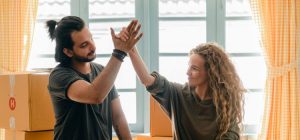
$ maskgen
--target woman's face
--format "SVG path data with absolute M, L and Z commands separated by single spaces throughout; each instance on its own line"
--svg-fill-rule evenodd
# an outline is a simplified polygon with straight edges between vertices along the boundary
M 189 60 L 189 66 L 187 72 L 189 85 L 193 87 L 199 86 L 203 84 L 206 84 L 207 80 L 207 73 L 205 67 L 205 61 L 203 57 L 197 54 L 191 54 Z

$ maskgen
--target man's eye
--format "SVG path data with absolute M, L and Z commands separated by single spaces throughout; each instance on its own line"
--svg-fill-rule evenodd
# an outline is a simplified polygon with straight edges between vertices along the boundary
M 86 47 L 87 45 L 87 43 L 85 43 L 80 46 L 82 47 Z

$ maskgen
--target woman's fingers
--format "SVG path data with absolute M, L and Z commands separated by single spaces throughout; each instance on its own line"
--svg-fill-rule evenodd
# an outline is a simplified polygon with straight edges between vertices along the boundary
M 135 38 L 139 32 L 141 27 L 141 24 L 138 24 L 137 28 L 135 30 L 132 34 L 133 37 Z
M 133 25 L 135 24 L 136 20 L 132 20 L 128 26 L 127 25 L 127 30 L 130 31 L 131 30 Z
M 135 29 L 138 22 L 137 20 L 132 20 L 132 21 L 128 27 L 127 28 L 127 32 L 128 30 L 129 34 L 132 34 L 134 32 L 134 28 Z
M 140 40 L 143 35 L 143 33 L 140 33 L 136 39 L 134 40 L 134 44 L 135 44 Z

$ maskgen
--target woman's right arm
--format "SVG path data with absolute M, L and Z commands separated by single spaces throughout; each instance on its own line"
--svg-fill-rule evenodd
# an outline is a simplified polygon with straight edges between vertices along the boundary
M 139 54 L 137 49 L 134 47 L 129 53 L 130 58 L 134 68 L 140 80 L 145 87 L 147 87 L 153 84 L 155 80 L 155 78 L 151 75 L 149 73 L 146 66 L 143 61 Z

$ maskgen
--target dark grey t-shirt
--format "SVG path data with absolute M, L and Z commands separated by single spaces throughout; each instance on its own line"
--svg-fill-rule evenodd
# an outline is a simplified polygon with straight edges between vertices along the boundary
M 73 101 L 69 99 L 67 95 L 67 91 L 70 85 L 74 82 L 78 80 L 84 80 L 88 82 L 92 82 L 95 78 L 103 70 L 103 66 L 95 63 L 91 63 L 91 73 L 85 75 L 75 70 L 70 67 L 59 65 L 54 68 L 50 75 L 49 79 L 49 83 L 48 87 L 54 108 L 55 113 L 56 123 L 54 129 L 54 139 L 57 140 L 107 140 L 112 139 L 112 122 L 111 101 L 119 96 L 115 88 L 112 89 L 102 104 L 86 104 Z
M 175 83 L 170 82 L 164 77 L 160 75 L 156 72 L 151 73 L 155 78 L 154 84 L 146 88 L 152 95 L 160 104 L 163 109 L 167 114 L 171 120 L 172 124 L 173 136 L 175 140 L 212 140 L 216 138 L 217 133 L 217 124 L 216 120 L 217 118 L 216 109 L 214 105 L 212 100 L 206 100 L 200 101 L 195 92 L 195 90 L 189 87 L 188 84 L 183 85 Z M 237 125 L 230 127 L 228 132 L 224 135 L 223 139 L 228 140 L 236 140 L 240 139 Z

